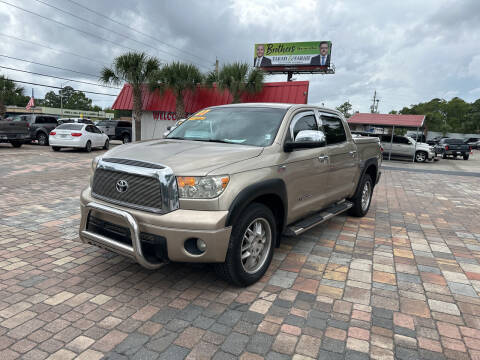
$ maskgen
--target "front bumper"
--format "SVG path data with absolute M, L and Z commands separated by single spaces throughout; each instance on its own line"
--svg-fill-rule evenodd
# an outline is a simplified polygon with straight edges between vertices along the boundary
M 230 238 L 231 227 L 224 227 L 228 211 L 200 211 L 179 209 L 163 215 L 149 213 L 112 204 L 92 198 L 89 187 L 81 193 L 81 219 L 79 233 L 82 242 L 98 246 L 131 258 L 144 267 L 150 269 L 157 269 L 165 260 L 184 262 L 224 262 Z M 128 230 L 130 242 L 119 241 L 112 236 L 105 236 L 105 232 L 99 231 L 89 226 L 90 219 L 96 219 L 110 227 L 117 226 Z M 197 254 L 187 251 L 185 243 L 188 239 L 202 239 L 206 244 L 206 249 L 202 254 Z M 148 239 L 160 239 L 154 246 Z M 151 253 L 155 252 L 158 256 Z

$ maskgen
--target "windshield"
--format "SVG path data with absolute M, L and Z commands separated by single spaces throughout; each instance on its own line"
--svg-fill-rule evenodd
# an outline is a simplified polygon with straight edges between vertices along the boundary
M 444 139 L 444 143 L 451 144 L 462 144 L 464 143 L 463 140 L 459 139 Z
M 222 142 L 265 147 L 272 144 L 287 109 L 271 108 L 261 108 L 229 107 L 225 108 L 206 109 L 198 112 L 192 116 L 168 134 L 167 138 L 203 141 Z

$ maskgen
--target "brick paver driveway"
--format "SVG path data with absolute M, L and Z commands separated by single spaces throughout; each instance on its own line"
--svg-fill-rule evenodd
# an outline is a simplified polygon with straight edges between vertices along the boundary
M 143 359 L 206 359 L 210 358 L 275 359 L 291 358 L 350 359 L 407 359 L 480 358 L 480 177 L 384 170 L 368 216 L 360 219 L 343 216 L 335 218 L 296 239 L 284 239 L 266 276 L 255 285 L 247 288 L 232 287 L 217 278 L 208 265 L 171 264 L 157 271 L 148 271 L 120 256 L 78 242 L 79 192 L 88 180 L 91 159 L 102 152 L 85 153 L 72 151 L 53 152 L 47 147 L 27 146 L 17 149 L 0 144 L 0 359 L 82 358 Z

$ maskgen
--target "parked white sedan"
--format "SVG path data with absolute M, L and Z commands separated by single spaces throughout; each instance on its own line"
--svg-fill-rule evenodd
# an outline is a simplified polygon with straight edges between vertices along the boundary
M 59 151 L 62 147 L 71 148 L 82 148 L 89 152 L 95 147 L 99 147 L 105 149 L 109 149 L 109 139 L 107 135 L 103 133 L 94 125 L 75 123 L 67 123 L 59 126 L 49 133 L 49 143 L 51 146 L 53 151 Z

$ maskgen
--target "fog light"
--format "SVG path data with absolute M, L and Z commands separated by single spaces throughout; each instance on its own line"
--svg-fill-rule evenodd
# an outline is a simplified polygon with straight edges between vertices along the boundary
M 202 253 L 206 251 L 207 247 L 206 243 L 201 239 L 197 239 L 196 244 L 197 247 Z

